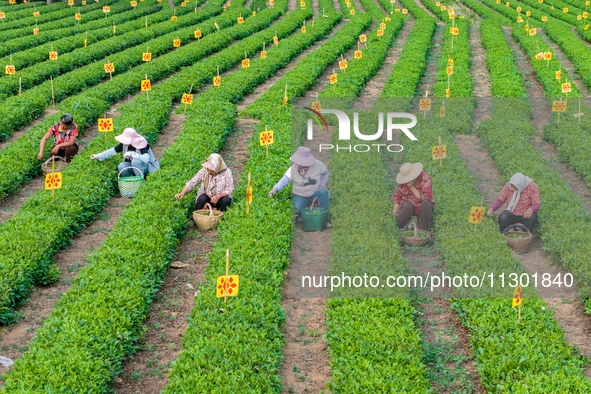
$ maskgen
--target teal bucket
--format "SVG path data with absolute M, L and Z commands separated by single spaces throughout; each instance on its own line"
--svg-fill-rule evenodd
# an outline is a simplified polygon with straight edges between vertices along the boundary
M 328 216 L 328 210 L 323 208 L 317 207 L 311 208 L 305 208 L 301 210 L 301 215 L 302 227 L 303 231 L 322 231 L 327 228 Z

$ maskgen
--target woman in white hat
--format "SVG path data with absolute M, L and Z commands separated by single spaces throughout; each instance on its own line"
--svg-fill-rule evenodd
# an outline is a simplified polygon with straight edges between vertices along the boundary
M 192 179 L 188 181 L 181 192 L 175 195 L 175 198 L 179 200 L 183 198 L 185 194 L 191 191 L 199 184 L 201 185 L 198 191 L 195 206 L 195 210 L 203 209 L 206 203 L 210 203 L 215 208 L 221 211 L 225 211 L 232 201 L 232 195 L 234 188 L 232 173 L 219 154 L 214 153 L 210 155 L 202 165 L 202 167 Z
M 516 173 L 510 179 L 508 183 L 504 186 L 499 195 L 488 210 L 488 216 L 492 216 L 494 211 L 500 208 L 506 200 L 507 202 L 507 208 L 498 217 L 499 228 L 502 233 L 508 227 L 513 224 L 521 223 L 528 228 L 530 232 L 534 231 L 538 216 L 537 212 L 541 207 L 540 196 L 537 186 L 533 180 L 521 173 Z
M 304 208 L 312 203 L 317 198 L 320 207 L 328 209 L 328 192 L 326 185 L 329 175 L 327 167 L 320 161 L 314 158 L 310 149 L 301 145 L 291 157 L 292 166 L 288 169 L 284 175 L 268 194 L 271 198 L 279 191 L 293 181 L 292 192 L 292 202 L 298 214 Z
M 430 176 L 424 171 L 422 163 L 404 163 L 401 167 L 396 179 L 398 185 L 393 195 L 394 205 L 392 213 L 396 218 L 398 227 L 400 229 L 404 228 L 413 215 L 418 216 L 420 228 L 429 232 L 431 218 L 434 208 L 434 201 L 432 191 L 432 182 Z
M 120 143 L 112 148 L 98 154 L 91 155 L 91 159 L 102 161 L 111 157 L 119 153 L 123 154 L 124 161 L 119 164 L 118 169 L 120 171 L 132 166 L 140 169 L 145 177 L 149 173 L 155 172 L 160 168 L 159 163 L 155 157 L 146 139 L 142 136 L 133 128 L 125 128 L 122 134 L 114 138 Z M 132 176 L 136 173 L 131 169 L 122 172 L 120 176 Z

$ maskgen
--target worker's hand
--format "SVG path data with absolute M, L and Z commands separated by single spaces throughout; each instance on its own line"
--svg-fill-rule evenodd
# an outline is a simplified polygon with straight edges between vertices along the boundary
M 277 193 L 277 191 L 274 187 L 272 190 L 268 192 L 268 194 L 269 198 L 273 198 L 276 193 Z
M 125 159 L 129 159 L 131 161 L 133 159 L 138 157 L 138 154 L 136 152 L 132 151 L 126 151 L 123 156 L 124 156 Z
M 214 204 L 217 204 L 220 199 L 221 198 L 217 195 L 213 195 L 215 196 L 211 197 L 210 202 Z
M 98 160 L 98 155 L 94 154 L 93 153 L 90 157 L 91 160 Z
M 179 193 L 175 195 L 175 199 L 180 200 L 184 197 L 184 193 L 182 192 L 180 193 Z
M 36 157 L 37 157 L 38 160 L 42 160 L 43 156 L 43 152 L 39 152 Z
M 492 208 L 489 208 L 487 212 L 487 214 L 489 217 L 493 215 L 493 211 Z
M 396 217 L 398 212 L 396 209 L 393 209 L 392 214 L 395 218 Z
M 55 154 L 56 156 L 59 150 L 59 148 L 57 145 L 55 146 L 51 149 L 50 153 L 55 156 Z
M 533 213 L 533 210 L 530 208 L 528 208 L 524 213 L 523 215 L 524 219 L 529 219 Z

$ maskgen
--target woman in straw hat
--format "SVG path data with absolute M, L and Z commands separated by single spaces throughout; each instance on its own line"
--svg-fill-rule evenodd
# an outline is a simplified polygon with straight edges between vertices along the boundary
M 413 215 L 418 216 L 420 228 L 429 232 L 431 218 L 434 208 L 434 201 L 432 191 L 432 182 L 430 176 L 424 171 L 422 163 L 404 163 L 401 167 L 396 179 L 398 185 L 393 196 L 394 206 L 392 213 L 396 218 L 398 227 L 400 229 L 404 228 Z
M 326 185 L 329 175 L 327 167 L 320 161 L 315 159 L 310 149 L 306 147 L 300 146 L 290 159 L 292 163 L 284 175 L 268 194 L 271 198 L 279 191 L 293 181 L 292 192 L 292 201 L 298 215 L 303 208 L 309 205 L 317 198 L 320 207 L 328 210 L 328 192 Z
M 538 217 L 537 213 L 541 206 L 539 192 L 537 186 L 533 180 L 521 173 L 516 173 L 510 178 L 509 182 L 505 184 L 499 195 L 488 210 L 488 216 L 492 216 L 494 211 L 500 208 L 506 200 L 507 202 L 507 208 L 498 217 L 499 228 L 502 233 L 510 225 L 519 223 L 523 224 L 528 228 L 530 232 L 533 232 Z
M 135 171 L 131 168 L 123 172 L 126 167 L 135 167 L 140 169 L 144 177 L 149 173 L 155 172 L 160 168 L 159 163 L 156 159 L 146 139 L 142 136 L 133 128 L 125 128 L 122 134 L 114 138 L 120 143 L 112 148 L 97 154 L 91 155 L 91 159 L 102 161 L 111 157 L 119 153 L 123 154 L 124 161 L 118 165 L 118 171 L 123 171 L 120 176 L 133 176 Z
M 215 208 L 221 211 L 225 211 L 232 201 L 232 195 L 234 188 L 232 173 L 219 154 L 214 153 L 210 155 L 202 165 L 202 167 L 192 179 L 188 181 L 181 192 L 175 195 L 175 199 L 182 199 L 184 195 L 192 190 L 199 184 L 201 185 L 198 191 L 195 206 L 195 210 L 203 209 L 206 203 L 210 203 Z

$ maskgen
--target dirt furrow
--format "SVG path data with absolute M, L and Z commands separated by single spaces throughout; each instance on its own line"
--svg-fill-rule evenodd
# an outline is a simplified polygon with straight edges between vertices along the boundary
M 584 354 L 591 355 L 591 343 L 590 339 L 591 329 L 590 319 L 583 313 L 583 304 L 578 298 L 578 288 L 562 289 L 558 293 L 553 289 L 539 288 L 540 295 L 555 312 L 557 320 L 565 332 L 566 339 Z M 479 138 L 475 136 L 458 136 L 455 139 L 462 156 L 462 160 L 466 163 L 486 203 L 491 204 L 506 181 L 495 165 Z M 529 59 L 506 30 L 506 37 L 513 52 L 517 67 L 525 78 L 527 91 L 534 111 L 531 119 L 535 125 L 538 135 L 535 139 L 534 145 L 549 164 L 552 159 L 555 165 L 556 157 L 549 155 L 548 147 L 539 137 L 545 122 L 550 121 L 550 109 L 543 95 L 544 91 L 537 81 L 529 63 Z M 541 240 L 536 236 L 527 254 L 513 254 L 529 273 L 549 273 L 554 278 L 557 274 L 565 275 L 566 271 L 559 266 L 551 264 L 551 258 L 548 252 L 544 251 Z M 548 167 L 558 170 L 564 177 L 569 168 L 557 168 L 554 164 Z M 535 96 L 543 98 L 535 100 Z M 579 183 L 583 182 L 578 178 Z
M 167 374 L 172 361 L 178 357 L 181 350 L 182 337 L 186 330 L 195 299 L 198 295 L 198 287 L 203 283 L 205 270 L 208 264 L 208 256 L 217 241 L 217 230 L 199 231 L 192 221 L 188 221 L 186 234 L 177 249 L 173 261 L 182 263 L 183 268 L 171 268 L 166 272 L 164 281 L 156 296 L 145 323 L 147 329 L 145 337 L 140 341 L 140 350 L 124 362 L 122 372 L 114 381 L 114 387 L 119 394 L 140 393 L 144 394 L 159 393 L 167 384 Z M 248 149 L 255 127 L 252 122 L 238 119 L 236 123 L 236 129 L 229 137 L 224 147 L 219 153 L 231 169 L 236 184 L 248 157 Z M 169 124 L 170 131 L 167 135 L 177 136 L 182 130 L 184 115 L 173 115 Z M 174 141 L 162 141 L 162 146 L 156 149 L 162 150 L 171 145 Z
M 54 284 L 44 287 L 35 286 L 29 299 L 19 310 L 22 314 L 21 319 L 14 324 L 0 330 L 0 354 L 11 359 L 20 358 L 23 352 L 27 350 L 28 343 L 34 338 L 37 330 L 54 309 L 54 304 L 69 288 L 78 271 L 87 265 L 88 257 L 100 247 L 108 235 L 114 228 L 119 216 L 131 200 L 117 195 L 111 198 L 105 208 L 97 215 L 97 219 L 73 238 L 71 245 L 53 256 L 54 263 L 60 268 L 61 272 L 59 279 Z M 169 122 L 161 134 L 159 141 L 152 145 L 156 158 L 161 158 L 161 153 L 167 146 L 172 145 L 178 136 L 178 131 L 174 128 L 182 122 L 182 117 L 173 113 Z M 132 98 L 128 98 L 110 109 L 109 116 L 117 116 L 116 108 Z M 0 373 L 5 372 L 1 369 L 5 367 L 0 366 Z
M 331 74 L 339 72 L 339 68 L 338 63 L 341 59 L 339 57 L 331 66 L 327 67 L 318 79 L 316 84 L 313 88 L 309 89 L 303 97 L 314 97 L 327 87 Z M 349 61 L 353 61 L 354 53 L 357 48 L 356 46 L 343 55 L 343 57 Z M 362 33 L 368 35 L 377 25 L 377 21 L 372 21 L 371 25 Z
M 329 293 L 324 289 L 316 290 L 312 293 L 304 293 L 301 287 L 301 277 L 307 275 L 327 275 L 332 256 L 329 247 L 332 230 L 328 228 L 321 232 L 304 232 L 299 222 L 295 226 L 291 250 L 290 261 L 282 291 L 282 304 L 287 318 L 281 329 L 285 336 L 285 344 L 283 350 L 283 363 L 280 371 L 284 393 L 318 393 L 326 390 L 326 385 L 331 375 L 327 342 L 324 336 L 326 330 L 325 319 L 326 299 Z M 314 141 L 307 141 L 303 144 L 312 150 L 315 158 L 323 162 L 330 171 L 328 152 L 318 152 L 318 144 L 330 143 L 332 135 L 315 125 Z
M 277 71 L 272 78 L 270 78 L 256 88 L 254 92 L 247 96 L 238 106 L 238 110 L 242 111 L 256 100 L 261 95 L 277 83 L 285 74 L 293 69 L 302 60 L 309 54 L 315 51 L 334 36 L 346 23 L 344 20 L 341 20 L 326 37 L 316 42 L 315 44 L 301 52 L 295 59 L 290 62 L 288 66 Z M 288 97 L 290 97 L 289 90 L 289 85 L 288 88 Z
M 572 79 L 571 81 L 577 88 L 581 93 L 585 102 L 588 107 L 591 107 L 591 94 L 584 82 L 583 82 L 574 65 L 571 61 L 565 54 L 559 46 L 546 35 L 543 29 L 538 29 L 538 35 L 543 39 L 550 48 L 556 58 L 567 72 Z
M 415 0 L 416 4 L 420 7 L 431 16 L 434 20 L 438 22 L 438 23 L 441 22 L 441 19 L 437 16 L 429 9 L 425 6 L 421 0 Z M 428 1 L 433 1 L 431 0 L 425 0 Z
M 52 108 L 46 108 L 41 116 L 20 130 L 15 131 L 9 138 L 9 139 L 4 142 L 0 142 L 0 150 L 5 149 L 6 145 L 10 144 L 25 134 L 31 129 L 44 121 L 49 116 L 56 114 L 58 111 Z
M 417 88 L 415 94 L 422 97 L 426 91 L 429 91 L 429 95 L 432 96 L 433 89 L 435 82 L 438 69 L 438 65 L 442 50 L 445 25 L 443 24 L 437 24 L 427 58 L 427 64 Z M 415 108 L 414 112 L 418 112 L 418 99 Z
M 397 63 L 403 48 L 406 44 L 410 32 L 416 23 L 412 20 L 406 20 L 393 45 L 389 49 L 382 66 L 377 73 L 365 86 L 360 96 L 355 105 L 359 105 L 358 109 L 370 110 L 379 96 L 388 80 L 396 63 Z
M 469 28 L 471 58 L 471 73 L 473 80 L 472 96 L 476 98 L 476 108 L 473 117 L 473 124 L 476 124 L 483 120 L 492 116 L 492 104 L 491 83 L 486 61 L 486 52 L 482 45 L 482 41 L 480 31 L 480 26 L 472 24 Z
M 543 88 L 538 81 L 529 62 L 529 58 L 511 35 L 509 30 L 505 30 L 505 34 L 513 53 L 518 69 L 524 77 L 526 89 L 533 110 L 531 118 L 531 121 L 535 128 L 536 134 L 531 141 L 533 146 L 540 154 L 550 169 L 557 171 L 568 184 L 572 191 L 579 196 L 589 211 L 591 212 L 591 190 L 587 184 L 575 173 L 567 166 L 558 159 L 555 147 L 543 140 L 543 129 L 545 125 L 552 122 L 551 108 L 545 97 L 545 93 Z
M 384 16 L 387 16 L 388 14 L 384 7 L 381 3 L 381 2 L 377 0 L 373 0 L 374 4 L 383 12 Z M 410 15 L 409 13 L 408 15 Z

